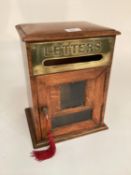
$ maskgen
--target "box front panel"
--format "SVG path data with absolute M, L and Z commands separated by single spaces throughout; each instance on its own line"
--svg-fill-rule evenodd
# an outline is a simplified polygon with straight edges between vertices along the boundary
M 105 104 L 105 86 L 106 81 L 107 73 L 107 69 L 111 67 L 113 49 L 114 43 L 114 37 L 103 37 L 99 38 L 93 38 L 73 40 L 57 41 L 48 42 L 40 43 L 30 43 L 29 47 L 32 55 L 32 67 L 33 77 L 35 77 L 37 81 L 38 102 L 40 119 L 40 123 L 42 139 L 45 139 L 47 134 L 47 129 L 45 115 L 42 109 L 47 106 L 48 112 L 50 124 L 48 129 L 52 129 L 56 141 L 67 139 L 72 137 L 72 135 L 78 136 L 94 129 L 99 128 L 103 121 L 103 111 Z

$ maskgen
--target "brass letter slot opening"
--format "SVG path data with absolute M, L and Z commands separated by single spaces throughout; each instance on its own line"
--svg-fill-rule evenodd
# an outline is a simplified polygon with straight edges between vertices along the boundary
M 59 59 L 61 58 L 57 59 L 52 59 L 46 60 L 43 62 L 44 66 L 54 66 L 66 64 L 67 64 L 82 63 L 94 61 L 98 61 L 102 59 L 104 57 L 100 54 L 95 54 L 97 55 L 92 55 L 79 57 L 65 58 Z

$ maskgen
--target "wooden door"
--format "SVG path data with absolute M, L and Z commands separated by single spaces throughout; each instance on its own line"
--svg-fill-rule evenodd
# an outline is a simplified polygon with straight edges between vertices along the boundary
M 37 77 L 38 105 L 41 109 L 45 106 L 49 107 L 48 108 L 48 112 L 50 123 L 50 127 L 57 142 L 66 139 L 85 134 L 89 132 L 93 129 L 98 128 L 102 123 L 102 111 L 105 99 L 105 86 L 107 71 L 107 67 L 100 67 L 102 68 L 89 69 L 74 71 L 59 73 L 51 74 Z M 46 136 L 46 126 L 45 117 L 44 113 L 40 109 L 40 119 L 42 136 L 43 140 Z

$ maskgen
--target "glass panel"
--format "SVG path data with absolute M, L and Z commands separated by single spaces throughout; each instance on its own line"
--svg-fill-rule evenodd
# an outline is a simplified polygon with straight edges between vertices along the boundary
M 80 112 L 75 113 L 62 116 L 57 116 L 59 117 L 55 116 L 52 120 L 52 127 L 54 130 L 54 128 L 63 126 L 75 123 L 77 123 L 82 121 L 86 121 L 87 120 L 92 119 L 92 111 L 93 110 L 90 109 Z
M 84 81 L 79 82 L 72 83 L 61 85 L 60 89 L 61 101 L 61 107 L 62 109 L 74 107 L 84 105 L 85 89 L 85 84 L 86 82 Z

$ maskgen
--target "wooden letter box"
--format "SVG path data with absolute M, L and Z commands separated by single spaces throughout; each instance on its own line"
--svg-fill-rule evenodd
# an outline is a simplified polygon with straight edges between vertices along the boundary
M 100 26 L 85 22 L 65 22 L 61 23 L 49 23 L 27 24 L 21 24 L 16 26 L 21 38 L 23 48 L 26 54 L 24 58 L 26 74 L 28 85 L 27 84 L 29 99 L 29 107 L 25 110 L 31 134 L 33 145 L 35 148 L 43 146 L 47 144 L 46 136 L 47 134 L 46 128 L 45 111 L 48 112 L 49 120 L 49 127 L 52 132 L 56 142 L 62 141 L 68 139 L 102 130 L 107 128 L 103 121 L 104 115 L 107 92 L 113 52 L 116 35 L 120 33 L 116 30 Z

